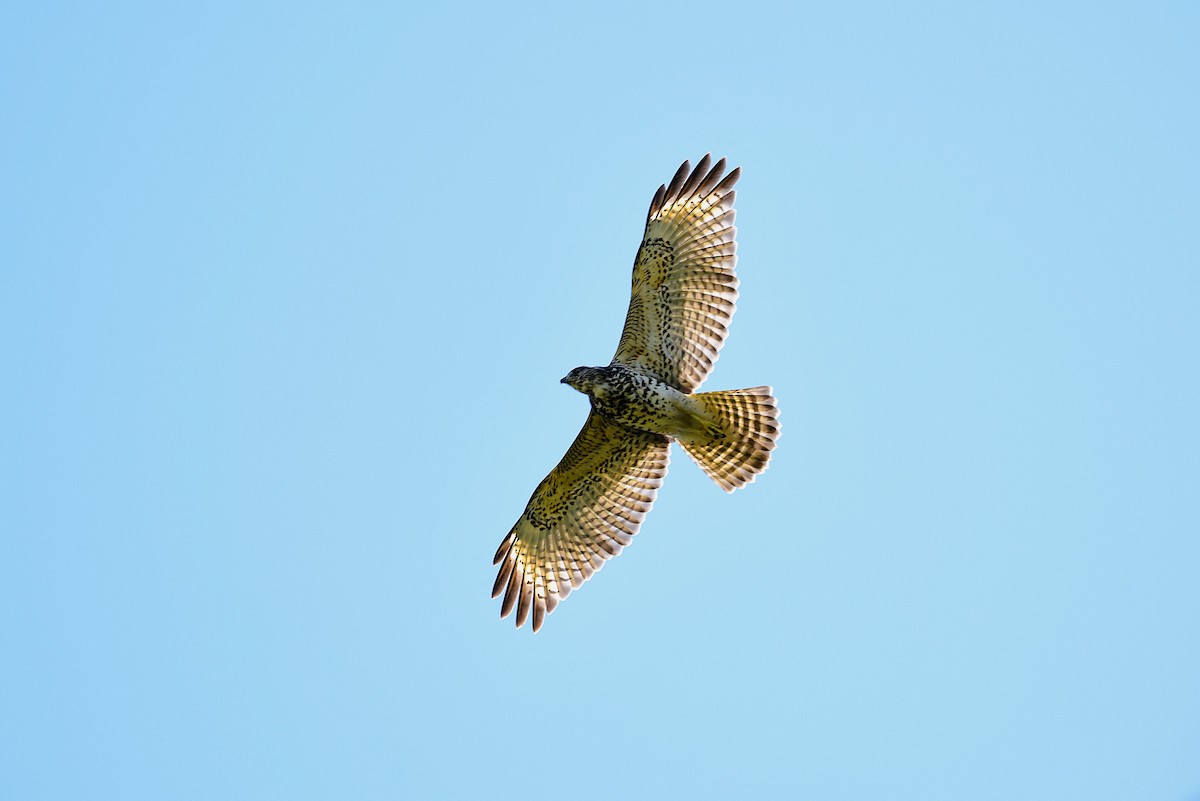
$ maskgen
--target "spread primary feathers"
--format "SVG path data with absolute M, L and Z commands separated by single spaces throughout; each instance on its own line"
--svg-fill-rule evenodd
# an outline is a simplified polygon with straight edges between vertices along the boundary
M 766 468 L 779 431 L 777 406 L 770 387 L 694 394 L 712 370 L 725 339 L 737 300 L 734 190 L 741 168 L 726 174 L 724 158 L 712 165 L 708 154 L 692 170 L 685 160 L 669 184 L 660 186 L 651 203 L 643 239 L 634 263 L 631 301 L 616 354 L 608 367 L 578 367 L 562 380 L 590 397 L 592 409 L 583 428 L 561 461 L 536 488 L 524 512 L 498 548 L 493 563 L 500 565 L 492 596 L 503 594 L 501 617 L 515 611 L 518 628 L 532 615 L 535 633 L 558 603 L 631 542 L 651 507 L 668 469 L 670 444 L 674 439 L 727 492 L 745 485 Z

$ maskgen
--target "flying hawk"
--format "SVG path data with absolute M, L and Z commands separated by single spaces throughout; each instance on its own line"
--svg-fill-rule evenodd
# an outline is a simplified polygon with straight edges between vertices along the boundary
M 634 265 L 631 300 L 617 352 L 608 367 L 576 367 L 561 381 L 590 397 L 591 410 L 583 428 L 561 461 L 536 488 L 523 513 L 496 551 L 493 563 L 500 565 L 492 596 L 503 594 L 501 618 L 516 610 L 516 627 L 522 626 L 532 612 L 535 633 L 557 604 L 633 540 L 667 473 L 670 442 L 675 441 L 727 493 L 750 482 L 766 468 L 779 431 L 777 404 L 769 386 L 727 391 L 694 393 L 715 365 L 734 312 L 737 296 L 734 190 L 740 167 L 725 175 L 725 158 L 712 165 L 708 154 L 692 170 L 685 160 L 668 185 L 660 186 L 650 204 L 645 231 Z

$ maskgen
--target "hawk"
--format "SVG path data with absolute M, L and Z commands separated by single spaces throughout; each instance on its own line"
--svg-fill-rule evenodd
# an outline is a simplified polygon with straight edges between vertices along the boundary
M 737 295 L 734 190 L 741 168 L 725 174 L 725 158 L 712 165 L 708 154 L 693 169 L 685 160 L 669 183 L 659 187 L 650 205 L 644 235 L 634 263 L 631 300 L 616 354 L 608 366 L 575 368 L 560 381 L 589 396 L 591 409 L 584 426 L 562 460 L 536 488 L 523 513 L 497 549 L 493 562 L 500 567 L 491 596 L 503 595 L 501 618 L 515 610 L 517 628 L 531 616 L 534 633 L 560 602 L 630 543 L 651 507 L 668 469 L 670 442 L 675 441 L 727 493 L 751 482 L 766 468 L 779 433 L 777 404 L 770 387 L 695 393 L 715 364 L 735 309 Z

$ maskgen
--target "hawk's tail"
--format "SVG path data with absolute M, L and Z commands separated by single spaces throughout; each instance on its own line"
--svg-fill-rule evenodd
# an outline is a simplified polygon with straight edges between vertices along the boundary
M 758 474 L 765 470 L 780 430 L 777 404 L 769 385 L 754 388 L 700 393 L 691 396 L 719 421 L 723 434 L 707 440 L 692 439 L 679 441 L 686 451 L 715 482 L 728 492 L 752 482 Z

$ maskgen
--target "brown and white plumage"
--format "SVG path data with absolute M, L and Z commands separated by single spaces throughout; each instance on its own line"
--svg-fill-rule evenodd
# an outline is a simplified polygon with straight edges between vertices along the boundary
M 686 160 L 668 185 L 660 186 L 650 206 L 644 236 L 634 264 L 631 301 L 617 352 L 608 367 L 574 369 L 563 381 L 589 396 L 593 410 L 564 458 L 537 487 L 519 520 L 505 537 L 493 559 L 499 567 L 492 595 L 503 595 L 501 617 L 515 611 L 518 628 L 532 615 L 534 632 L 562 600 L 632 541 L 655 499 L 668 468 L 670 443 L 677 439 L 693 459 L 727 492 L 745 485 L 766 468 L 779 431 L 777 406 L 770 387 L 692 394 L 712 370 L 725 339 L 737 300 L 734 186 L 741 172 L 738 168 L 726 175 L 724 158 L 713 165 L 707 154 L 692 171 Z
M 660 186 L 649 209 L 644 237 L 634 264 L 631 302 L 614 363 L 644 368 L 684 392 L 692 392 L 704 381 L 716 362 L 736 307 L 738 282 L 734 272 L 736 265 L 735 184 L 740 176 L 740 167 L 725 175 L 725 159 L 710 168 L 710 158 L 707 154 L 690 174 L 688 161 L 682 164 L 669 185 Z
M 654 501 L 669 464 L 669 439 L 661 435 L 629 431 L 593 411 L 565 456 L 536 489 L 523 515 L 501 544 L 493 561 L 501 566 L 493 588 L 493 598 L 503 592 L 502 617 L 517 609 L 516 625 L 521 627 L 532 610 L 534 631 L 541 627 L 544 615 L 631 542 Z

